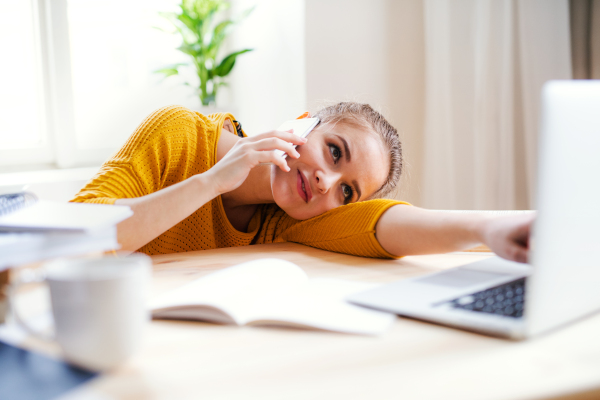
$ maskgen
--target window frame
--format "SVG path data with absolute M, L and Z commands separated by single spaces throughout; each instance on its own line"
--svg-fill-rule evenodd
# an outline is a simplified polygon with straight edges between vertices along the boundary
M 40 107 L 41 133 L 42 141 L 36 144 L 28 146 L 0 149 L 0 166 L 28 165 L 35 164 L 45 164 L 52 163 L 56 160 L 54 142 L 49 119 L 49 94 L 47 70 L 46 66 L 48 53 L 43 38 L 46 32 L 46 23 L 44 15 L 42 0 L 30 0 L 32 12 L 34 44 L 35 57 L 38 62 L 36 73 L 39 84 L 38 88 L 40 92 L 41 101 L 39 103 Z
M 0 149 L 0 167 L 45 164 L 54 165 L 59 168 L 68 168 L 93 165 L 98 165 L 116 150 L 112 147 L 81 148 L 78 144 L 75 127 L 74 102 L 71 61 L 70 37 L 67 0 L 30 0 L 32 5 L 36 56 L 39 61 L 38 70 L 40 82 L 42 133 L 42 142 L 36 146 L 7 149 Z
M 50 95 L 49 101 L 51 117 L 51 126 L 50 131 L 54 133 L 56 157 L 55 162 L 59 168 L 67 168 L 100 163 L 114 151 L 112 147 L 98 148 L 80 148 L 77 143 L 74 112 L 74 101 L 71 66 L 70 39 L 67 0 L 37 0 L 44 3 L 47 28 L 47 40 L 46 47 L 49 55 L 48 72 L 49 91 Z

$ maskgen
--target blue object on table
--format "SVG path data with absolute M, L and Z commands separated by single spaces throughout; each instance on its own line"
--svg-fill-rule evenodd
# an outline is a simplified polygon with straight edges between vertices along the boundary
M 0 341 L 0 400 L 37 400 L 52 399 L 95 377 L 98 373 L 88 371 L 68 364 L 30 351 L 15 347 Z

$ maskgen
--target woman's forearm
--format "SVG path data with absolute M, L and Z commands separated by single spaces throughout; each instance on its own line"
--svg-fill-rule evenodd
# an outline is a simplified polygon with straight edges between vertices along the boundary
M 386 251 L 397 256 L 441 253 L 464 250 L 485 242 L 485 225 L 489 217 L 478 214 L 460 214 L 448 212 L 434 211 L 403 205 L 398 205 L 390 208 L 380 218 L 376 226 L 376 236 L 379 242 Z
M 199 208 L 210 201 L 218 195 L 209 177 L 205 174 L 199 174 L 161 190 L 139 198 L 118 199 L 115 204 L 129 206 L 135 212 L 133 216 L 117 225 L 117 236 L 122 250 L 133 251 L 138 249 L 189 216 Z

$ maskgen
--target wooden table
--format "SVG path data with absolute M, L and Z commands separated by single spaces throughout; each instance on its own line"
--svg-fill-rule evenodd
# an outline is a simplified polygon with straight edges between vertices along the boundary
M 141 351 L 126 364 L 71 393 L 65 398 L 120 399 L 459 399 L 600 399 L 600 316 L 594 316 L 551 334 L 527 342 L 513 342 L 403 318 L 399 318 L 390 331 L 380 337 L 366 337 L 325 332 L 292 329 L 224 326 L 196 322 L 152 321 Z M 153 296 L 214 271 L 249 260 L 266 257 L 277 257 L 291 261 L 302 267 L 310 277 L 331 277 L 368 282 L 387 282 L 419 275 L 478 260 L 490 255 L 479 253 L 410 257 L 395 261 L 361 258 L 323 251 L 296 244 L 260 245 L 153 257 L 154 264 Z M 26 346 L 40 348 L 38 343 L 28 340 Z M 44 348 L 51 353 L 57 349 Z

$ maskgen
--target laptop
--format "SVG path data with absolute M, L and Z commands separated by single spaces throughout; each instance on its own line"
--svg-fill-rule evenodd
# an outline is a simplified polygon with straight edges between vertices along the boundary
M 399 281 L 352 295 L 348 300 L 355 304 L 392 312 L 400 315 L 501 337 L 516 339 L 530 338 L 563 326 L 600 310 L 600 81 L 550 81 L 542 89 L 542 122 L 540 131 L 537 194 L 538 214 L 532 231 L 530 264 L 520 264 L 495 257 L 425 276 Z

